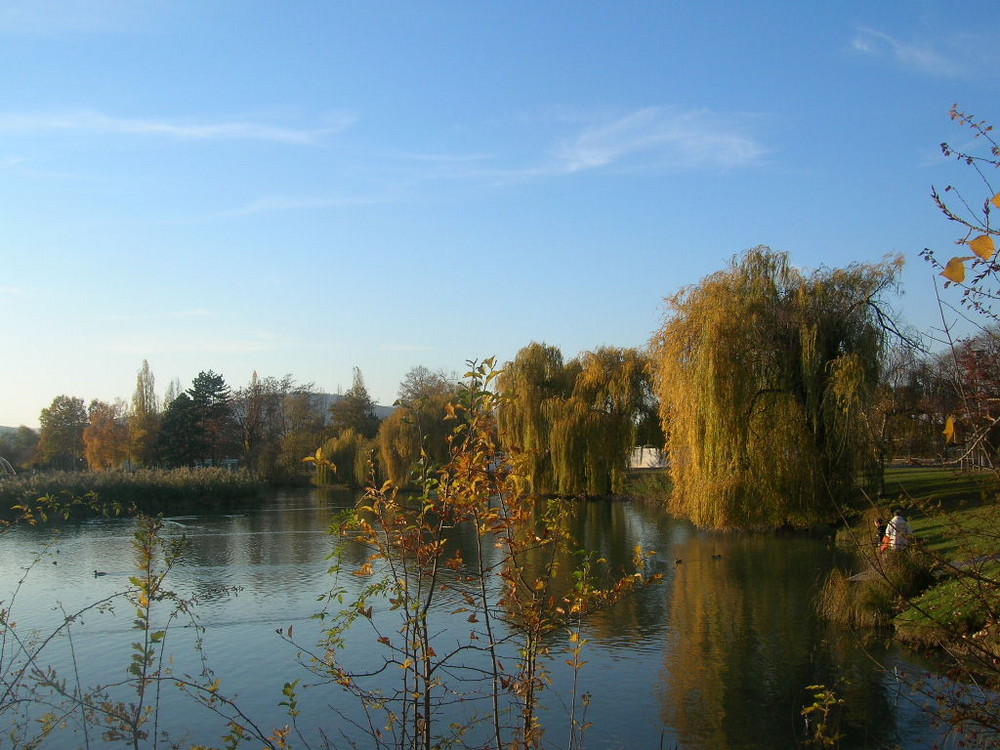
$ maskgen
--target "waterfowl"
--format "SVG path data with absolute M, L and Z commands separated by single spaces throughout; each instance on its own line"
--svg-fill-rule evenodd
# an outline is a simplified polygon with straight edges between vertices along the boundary
M 104 571 L 99 571 L 95 569 L 94 572 L 94 577 L 104 576 L 108 574 Z

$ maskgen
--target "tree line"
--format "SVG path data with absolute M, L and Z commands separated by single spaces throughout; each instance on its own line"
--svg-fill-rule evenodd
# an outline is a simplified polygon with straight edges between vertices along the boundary
M 668 298 L 666 320 L 645 349 L 602 347 L 567 360 L 556 346 L 532 341 L 504 366 L 495 386 L 500 396 L 498 439 L 526 494 L 598 497 L 623 492 L 631 450 L 639 444 L 667 448 L 674 485 L 670 510 L 708 527 L 766 527 L 822 523 L 864 493 L 878 493 L 884 464 L 893 457 L 947 460 L 956 450 L 965 423 L 992 423 L 1000 394 L 997 337 L 992 329 L 957 343 L 947 354 L 929 355 L 900 332 L 887 305 L 901 265 L 898 259 L 806 273 L 792 266 L 788 255 L 759 246 L 733 258 L 729 267 Z M 0 454 L 16 467 L 103 471 L 121 468 L 238 465 L 263 481 L 286 481 L 304 476 L 302 458 L 321 450 L 328 461 L 314 469 L 316 482 L 360 486 L 388 480 L 401 489 L 448 460 L 450 426 L 444 418 L 459 389 L 458 377 L 416 366 L 401 381 L 395 410 L 382 421 L 356 367 L 351 388 L 331 403 L 309 384 L 253 373 L 248 384 L 235 390 L 214 370 L 201 371 L 186 391 L 172 381 L 162 402 L 157 398 L 153 373 L 144 360 L 130 401 L 91 401 L 60 394 L 41 412 L 39 432 L 23 427 L 0 435 Z M 999 435 L 988 434 L 967 457 L 989 462 Z M 943 434 L 950 415 L 957 415 L 950 437 Z
M 388 481 L 400 489 L 415 485 L 449 460 L 452 423 L 448 420 L 449 406 L 458 399 L 461 384 L 457 376 L 419 366 L 410 370 L 400 384 L 394 411 L 381 420 L 359 369 L 354 368 L 352 387 L 332 401 L 288 376 L 281 378 L 252 376 L 248 385 L 234 389 L 214 370 L 201 371 L 186 390 L 171 382 L 162 404 L 156 396 L 154 376 L 147 361 L 143 361 L 130 402 L 94 400 L 86 407 L 82 398 L 60 395 L 41 411 L 39 432 L 24 428 L 0 437 L 0 454 L 20 468 L 103 471 L 142 467 L 239 466 L 263 481 L 285 481 L 301 477 L 308 467 L 317 483 L 361 486 Z M 537 466 L 524 475 L 523 490 L 536 494 L 605 494 L 621 490 L 629 452 L 635 443 L 661 444 L 647 359 L 640 350 L 604 347 L 565 362 L 556 347 L 533 343 L 521 350 L 498 381 L 505 403 L 498 433 L 510 457 L 538 454 Z M 318 451 L 326 459 L 306 467 L 302 460 Z

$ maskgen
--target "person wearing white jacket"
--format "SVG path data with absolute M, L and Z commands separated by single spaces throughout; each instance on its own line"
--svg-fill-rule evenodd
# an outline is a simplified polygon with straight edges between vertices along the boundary
M 901 550 L 906 548 L 909 544 L 912 531 L 910 526 L 900 510 L 896 510 L 893 517 L 886 526 L 886 536 L 888 540 L 888 549 Z

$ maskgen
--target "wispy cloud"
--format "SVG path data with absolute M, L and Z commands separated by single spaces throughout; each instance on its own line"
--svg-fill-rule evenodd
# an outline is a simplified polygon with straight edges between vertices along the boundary
M 156 0 L 5 0 L 0 6 L 0 33 L 6 34 L 40 36 L 87 33 L 131 32 L 140 26 L 141 19 L 149 15 L 159 15 L 165 6 Z
M 97 135 L 120 135 L 162 137 L 184 140 L 259 140 L 298 145 L 311 145 L 320 143 L 325 137 L 345 130 L 355 123 L 355 117 L 346 114 L 332 116 L 319 128 L 291 128 L 275 126 L 249 120 L 239 120 L 208 122 L 163 120 L 140 118 L 121 118 L 94 111 L 75 111 L 59 113 L 0 113 L 0 134 L 32 133 L 57 131 Z
M 667 172 L 681 170 L 724 170 L 754 166 L 763 162 L 770 150 L 750 132 L 756 119 L 746 115 L 717 113 L 704 109 L 683 111 L 664 107 L 652 107 L 600 117 L 587 113 L 545 112 L 529 123 L 521 117 L 514 123 L 530 135 L 506 134 L 489 148 L 466 152 L 421 152 L 397 149 L 365 154 L 362 167 L 353 170 L 360 178 L 359 187 L 341 186 L 336 192 L 315 195 L 271 194 L 251 201 L 235 209 L 214 216 L 232 218 L 271 212 L 326 209 L 402 202 L 429 195 L 429 186 L 503 186 L 534 180 L 557 178 L 584 172 Z
M 858 29 L 851 41 L 851 50 L 875 58 L 888 59 L 903 67 L 923 74 L 941 77 L 962 77 L 972 75 L 992 74 L 998 58 L 993 40 L 974 34 L 943 34 L 932 39 L 926 38 L 903 40 L 876 29 L 866 27 Z
M 755 165 L 766 155 L 767 149 L 746 131 L 735 116 L 703 110 L 679 111 L 663 107 L 650 107 L 631 112 L 604 123 L 588 127 L 561 142 L 554 153 L 556 169 L 567 173 L 617 166 L 636 168 L 669 169 L 727 169 Z

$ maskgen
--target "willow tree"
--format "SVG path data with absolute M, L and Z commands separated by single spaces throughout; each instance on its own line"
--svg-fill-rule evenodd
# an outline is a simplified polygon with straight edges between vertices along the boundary
M 866 413 L 874 398 L 886 342 L 882 297 L 894 283 L 900 260 L 803 273 L 789 266 L 787 255 L 759 246 L 734 259 L 729 267 L 668 299 L 668 318 L 652 342 L 653 373 L 669 450 L 674 487 L 670 510 L 703 526 L 719 528 L 765 528 L 784 524 L 809 525 L 832 518 L 838 505 L 857 501 L 862 484 L 871 487 L 879 469 L 874 435 L 866 423 Z
M 534 343 L 521 350 L 513 362 L 507 365 L 499 381 L 504 398 L 499 423 L 501 439 L 505 447 L 520 458 L 519 473 L 523 473 L 526 481 L 522 490 L 539 494 L 577 495 L 581 494 L 604 495 L 621 489 L 630 452 L 634 446 L 638 421 L 649 402 L 651 392 L 645 356 L 635 349 L 602 347 L 563 364 L 561 353 L 554 347 Z
M 503 403 L 498 415 L 498 428 L 502 446 L 518 460 L 517 476 L 524 478 L 519 491 L 539 494 L 549 494 L 557 491 L 549 447 L 551 427 L 551 400 L 564 398 L 568 393 L 567 376 L 561 352 L 556 346 L 533 342 L 520 350 L 513 361 L 506 364 L 498 380 L 498 387 L 503 397 Z
M 398 488 L 405 488 L 415 479 L 423 479 L 450 460 L 449 438 L 454 423 L 446 420 L 448 405 L 458 398 L 458 385 L 440 372 L 435 373 L 423 367 L 416 367 L 408 373 L 400 387 L 398 406 L 381 424 L 377 438 L 381 465 L 387 478 Z

